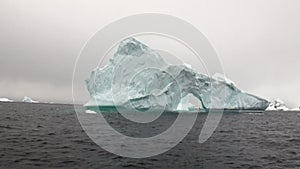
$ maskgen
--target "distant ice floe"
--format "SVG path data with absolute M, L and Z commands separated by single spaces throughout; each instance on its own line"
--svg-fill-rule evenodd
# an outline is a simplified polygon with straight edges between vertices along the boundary
M 27 96 L 25 96 L 21 102 L 31 103 L 42 103 L 51 104 L 55 104 L 55 102 L 42 102 L 34 100 Z M 0 102 L 20 102 L 19 100 L 15 101 L 16 100 L 12 100 L 4 97 L 2 98 L 0 98 Z
M 292 111 L 300 111 L 300 106 L 297 108 L 289 109 Z
M 265 114 L 263 113 L 247 113 L 247 115 L 254 115 L 261 116 Z
M 85 113 L 90 114 L 97 114 L 97 112 L 90 110 L 86 110 Z
M 14 101 L 7 98 L 0 98 L 0 102 L 12 102 Z
M 281 100 L 279 99 L 274 100 L 273 102 L 271 102 L 269 106 L 266 110 L 269 111 L 288 111 L 289 109 L 290 108 L 286 107 L 285 103 Z
M 27 96 L 26 95 L 22 101 L 28 103 L 38 103 L 38 101 L 36 101 Z

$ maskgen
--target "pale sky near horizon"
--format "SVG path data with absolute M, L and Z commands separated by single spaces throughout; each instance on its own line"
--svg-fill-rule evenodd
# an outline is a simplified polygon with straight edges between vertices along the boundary
M 239 88 L 248 92 L 270 100 L 279 98 L 288 104 L 289 108 L 300 107 L 300 80 L 299 76 L 300 68 L 300 1 L 292 0 L 195 0 L 188 1 L 180 0 L 133 0 L 129 1 L 113 0 L 105 1 L 63 0 L 0 0 L 0 7 L 0 89 L 0 98 L 5 97 L 15 100 L 20 100 L 26 95 L 36 100 L 68 103 L 72 103 L 72 76 L 75 60 L 81 49 L 86 42 L 93 34 L 106 25 L 125 16 L 142 13 L 160 13 L 172 15 L 183 19 L 198 28 L 208 39 L 215 48 L 222 62 L 224 70 L 227 76 L 236 83 Z

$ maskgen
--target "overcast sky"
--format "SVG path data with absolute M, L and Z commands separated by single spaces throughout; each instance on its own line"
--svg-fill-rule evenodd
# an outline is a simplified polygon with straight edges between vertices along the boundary
M 132 0 L 128 1 L 118 0 L 101 1 L 71 0 L 0 0 L 0 97 L 6 97 L 16 100 L 22 99 L 25 95 L 37 100 L 68 103 L 72 102 L 71 84 L 73 67 L 80 50 L 87 40 L 98 30 L 104 26 L 120 18 L 138 13 L 153 12 L 168 14 L 184 19 L 199 29 L 209 40 L 215 48 L 222 62 L 226 75 L 236 83 L 241 89 L 270 100 L 279 98 L 286 102 L 290 108 L 298 107 L 300 103 L 300 80 L 299 76 L 300 68 L 300 1 L 294 0 L 199 0 L 192 1 L 180 0 Z

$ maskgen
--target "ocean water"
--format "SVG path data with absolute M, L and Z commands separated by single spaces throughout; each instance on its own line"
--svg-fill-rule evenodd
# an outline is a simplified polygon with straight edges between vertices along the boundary
M 162 154 L 153 157 L 142 159 L 136 159 L 120 157 L 105 151 L 91 140 L 83 130 L 79 123 L 77 116 L 72 105 L 44 104 L 9 103 L 0 103 L 0 169 L 27 168 L 31 169 L 40 168 L 64 168 L 71 169 L 76 168 L 80 169 L 97 168 L 101 169 L 112 168 L 156 168 L 160 169 L 175 168 L 194 169 L 201 168 L 216 169 L 239 168 L 243 169 L 252 168 L 265 168 L 269 169 L 284 168 L 300 168 L 300 112 L 266 112 L 261 114 L 257 113 L 225 113 L 217 129 L 209 140 L 202 144 L 198 144 L 198 139 L 206 114 L 200 114 L 197 119 L 195 124 L 189 134 L 174 148 Z M 125 120 L 121 116 L 116 113 L 112 113 L 104 115 L 109 123 L 119 131 L 129 136 L 148 137 L 160 133 L 170 126 L 175 119 L 177 115 L 168 113 L 163 115 L 156 121 L 152 123 L 140 126 Z

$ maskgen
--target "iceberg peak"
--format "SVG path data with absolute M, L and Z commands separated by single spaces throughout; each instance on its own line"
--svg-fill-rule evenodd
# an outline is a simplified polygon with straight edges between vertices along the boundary
M 129 55 L 136 56 L 140 56 L 146 51 L 150 49 L 145 45 L 141 43 L 133 38 L 128 38 L 120 42 L 120 44 L 117 50 L 117 54 L 120 55 Z

